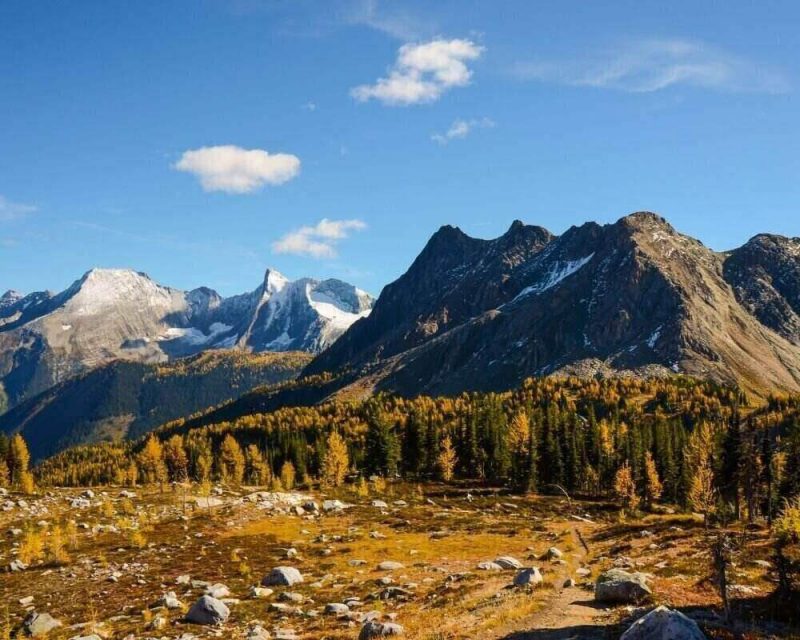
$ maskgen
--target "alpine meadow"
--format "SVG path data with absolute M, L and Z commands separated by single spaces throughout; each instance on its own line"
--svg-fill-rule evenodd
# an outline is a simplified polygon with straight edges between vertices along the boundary
M 462 0 L 211 0 L 122 2 L 9 0 L 0 4 L 0 426 L 0 640 L 373 640 L 770 640 L 800 638 L 800 133 L 796 81 L 800 71 L 800 8 L 793 2 L 608 3 Z

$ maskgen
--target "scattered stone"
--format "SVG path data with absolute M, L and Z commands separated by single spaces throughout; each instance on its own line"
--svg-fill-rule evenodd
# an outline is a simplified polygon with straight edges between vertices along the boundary
M 622 636 L 619 640 L 668 640 L 672 639 L 689 640 L 705 640 L 705 636 L 695 622 L 680 612 L 668 608 L 664 606 L 659 606 L 634 622 Z
M 219 583 L 207 586 L 205 590 L 205 594 L 213 598 L 217 599 L 221 599 L 230 596 L 230 590 L 226 585 Z
M 483 561 L 478 564 L 477 567 L 478 570 L 491 571 L 498 571 L 504 569 L 501 565 L 496 562 L 490 561 Z
M 230 614 L 228 607 L 221 601 L 209 595 L 204 595 L 193 604 L 186 616 L 186 621 L 189 622 L 202 625 L 215 625 L 220 624 L 226 621 Z
M 252 586 L 249 593 L 251 598 L 267 598 L 273 594 L 273 590 L 268 588 L 262 587 Z
M 32 596 L 28 596 L 22 598 L 18 601 L 20 605 L 24 607 L 29 605 L 33 603 L 34 601 L 34 597 Z
M 404 568 L 404 564 L 394 561 L 383 561 L 378 565 L 377 569 L 381 571 L 392 571 L 399 570 Z
M 517 569 L 521 569 L 522 565 L 520 561 L 513 557 L 509 556 L 500 556 L 494 562 L 503 569 L 510 570 Z
M 564 589 L 565 588 L 571 588 L 575 586 L 576 584 L 574 579 L 572 578 L 567 578 L 563 584 Z
M 532 587 L 542 583 L 543 579 L 541 574 L 538 568 L 528 568 L 522 570 L 514 577 L 513 584 L 518 587 L 525 587 L 527 586 Z
M 372 620 L 374 621 L 368 621 L 362 628 L 358 637 L 358 640 L 371 640 L 372 638 L 376 638 L 395 635 L 403 635 L 404 631 L 403 627 L 401 625 L 394 623 L 382 623 Z
M 375 499 L 376 500 L 372 500 L 371 505 L 373 507 L 383 509 L 388 509 L 389 505 L 384 501 L 383 500 Z
M 550 547 L 547 552 L 547 558 L 551 560 L 560 559 L 562 558 L 563 554 L 558 548 L 554 547 Z
M 248 634 L 247 632 L 246 640 L 270 640 L 271 636 L 269 632 L 260 625 L 255 625 L 249 629 Z
M 9 570 L 12 572 L 16 572 L 23 571 L 27 569 L 27 565 L 20 560 L 16 559 L 9 564 Z
M 44 636 L 55 628 L 62 626 L 62 623 L 47 613 L 38 613 L 34 611 L 29 614 L 24 620 L 23 625 L 25 632 L 32 637 L 39 637 Z
M 262 579 L 261 586 L 291 586 L 295 584 L 303 582 L 303 577 L 299 570 L 293 567 L 280 566 L 275 568 Z
M 619 569 L 610 569 L 599 576 L 596 583 L 595 592 L 595 600 L 603 602 L 630 604 L 638 604 L 650 598 L 652 592 L 646 581 L 645 575 L 641 573 L 632 573 Z
M 350 612 L 350 608 L 347 604 L 339 603 L 329 603 L 325 605 L 324 612 L 325 614 L 338 616 L 347 614 Z
M 168 592 L 155 602 L 153 606 L 156 607 L 162 606 L 170 610 L 183 609 L 184 605 L 176 596 L 175 592 Z

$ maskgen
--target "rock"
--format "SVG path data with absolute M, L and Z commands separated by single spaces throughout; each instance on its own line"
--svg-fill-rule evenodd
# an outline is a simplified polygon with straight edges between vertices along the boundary
M 267 575 L 262 579 L 261 586 L 291 586 L 295 584 L 303 582 L 303 577 L 299 570 L 293 567 L 280 566 L 275 568 Z
M 168 625 L 168 620 L 163 616 L 157 614 L 150 622 L 147 626 L 148 629 L 153 630 L 160 630 L 164 628 Z
M 95 492 L 90 489 L 85 489 L 80 495 L 80 497 L 86 499 L 90 500 L 95 498 Z
M 24 607 L 29 605 L 33 603 L 34 601 L 34 597 L 32 596 L 28 596 L 22 598 L 18 601 L 20 605 Z
M 565 588 L 571 588 L 575 586 L 576 584 L 574 579 L 572 578 L 568 578 L 564 581 L 563 586 Z
M 371 505 L 373 507 L 382 509 L 386 509 L 388 508 L 388 504 L 384 501 L 383 500 L 375 499 L 376 500 L 372 500 Z
M 357 640 L 371 640 L 372 638 L 376 638 L 395 635 L 403 635 L 404 631 L 403 627 L 401 625 L 394 623 L 382 623 L 375 621 L 369 621 L 362 627 Z
M 603 602 L 630 604 L 637 604 L 648 599 L 652 595 L 651 588 L 647 585 L 645 576 L 640 573 L 630 573 L 621 569 L 610 569 L 599 576 L 596 583 L 595 592 L 595 600 Z
M 246 637 L 246 640 L 269 640 L 271 637 L 270 633 L 260 625 L 256 625 L 249 630 Z
M 542 583 L 543 579 L 541 574 L 538 568 L 528 568 L 521 571 L 514 577 L 513 584 L 519 587 L 528 586 L 532 587 Z
M 377 569 L 381 571 L 393 571 L 402 569 L 404 566 L 403 564 L 395 561 L 383 561 L 378 565 Z
M 16 572 L 23 571 L 27 569 L 27 565 L 20 560 L 16 559 L 9 564 L 9 570 L 12 572 Z
M 91 635 L 83 636 L 74 636 L 68 640 L 103 640 L 100 635 L 94 634 L 89 634 Z
M 252 586 L 249 593 L 251 598 L 264 598 L 268 597 L 273 594 L 273 590 L 268 588 Z
M 164 594 L 161 598 L 154 603 L 154 606 L 162 606 L 166 608 L 171 610 L 180 609 L 184 609 L 184 604 L 179 600 L 174 592 L 169 592 Z
M 581 567 L 576 570 L 576 574 L 580 577 L 587 577 L 592 574 L 591 573 L 591 569 L 586 567 Z
M 181 585 L 188 585 L 191 583 L 191 579 L 189 575 L 180 575 L 175 580 L 176 584 Z
M 306 512 L 315 513 L 319 511 L 319 506 L 314 500 L 310 500 L 303 503 L 302 507 Z
M 44 636 L 52 630 L 61 626 L 62 623 L 47 613 L 43 613 L 31 612 L 25 619 L 23 623 L 23 627 L 28 636 L 35 637 L 39 637 Z
M 322 505 L 322 509 L 326 512 L 342 510 L 349 506 L 339 500 L 325 500 Z
M 302 604 L 305 600 L 305 596 L 299 593 L 295 592 L 282 592 L 279 597 L 279 600 L 289 602 L 296 604 Z
M 324 613 L 330 615 L 345 615 L 349 613 L 350 609 L 348 605 L 341 603 L 327 603 L 324 609 Z
M 207 586 L 205 590 L 205 594 L 210 596 L 216 599 L 221 599 L 230 596 L 230 590 L 226 585 L 219 583 Z
M 204 595 L 193 604 L 186 616 L 186 621 L 196 624 L 205 625 L 215 625 L 220 624 L 226 621 L 230 614 L 228 607 L 221 601 L 209 595 Z
M 551 560 L 557 559 L 561 559 L 563 557 L 563 553 L 556 547 L 550 547 L 547 552 L 547 558 Z
M 705 640 L 705 636 L 695 622 L 678 611 L 672 610 L 664 606 L 659 606 L 634 622 L 622 636 L 619 640 Z
M 522 565 L 520 561 L 510 556 L 500 556 L 494 562 L 504 569 L 508 570 L 517 569 L 521 569 Z
M 491 571 L 498 571 L 504 569 L 501 565 L 495 562 L 491 561 L 483 561 L 478 564 L 477 567 L 478 570 Z

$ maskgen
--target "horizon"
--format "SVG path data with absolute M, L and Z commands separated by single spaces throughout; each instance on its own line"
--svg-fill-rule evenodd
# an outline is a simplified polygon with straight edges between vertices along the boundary
M 94 270 L 107 271 L 120 270 L 134 272 L 149 278 L 160 285 L 174 290 L 189 291 L 202 288 L 208 288 L 226 298 L 251 292 L 260 285 L 257 284 L 241 291 L 223 292 L 212 284 L 201 283 L 189 288 L 179 287 L 167 282 L 160 281 L 150 273 L 129 265 L 95 265 L 81 271 L 76 277 L 72 277 L 65 285 L 55 289 L 49 288 L 42 288 L 24 291 L 14 287 L 0 287 L 0 296 L 11 293 L 25 295 L 41 292 L 57 294 L 67 289 Z M 639 210 L 620 216 L 614 220 L 603 222 L 589 219 L 582 222 L 569 225 L 564 231 L 557 233 L 543 226 L 516 218 L 498 235 L 486 238 L 467 233 L 457 224 L 446 223 L 439 226 L 428 239 L 441 229 L 449 227 L 457 229 L 471 238 L 488 241 L 496 239 L 505 234 L 515 223 L 520 222 L 525 226 L 536 226 L 544 228 L 557 238 L 571 229 L 594 223 L 604 226 L 612 225 L 628 217 L 639 214 L 653 214 L 662 218 L 680 234 L 689 235 L 674 225 L 668 217 L 659 212 L 646 210 Z M 275 272 L 291 281 L 304 279 L 321 280 L 331 279 L 343 281 L 353 285 L 377 299 L 384 287 L 403 275 L 414 259 L 423 250 L 427 240 L 409 260 L 405 269 L 392 279 L 384 283 L 375 291 L 368 290 L 344 278 L 327 275 L 315 276 L 304 274 L 286 276 L 285 272 L 269 263 L 262 272 L 262 281 L 268 272 Z M 741 244 L 724 248 L 712 247 L 700 238 L 695 238 L 716 253 L 723 254 L 742 246 L 759 235 L 770 235 L 782 237 L 792 240 L 800 240 L 800 237 L 771 232 L 759 232 L 743 240 Z
M 93 265 L 141 270 L 158 282 L 184 291 L 206 285 L 226 296 L 250 290 L 269 265 L 290 277 L 338 278 L 375 295 L 404 271 L 438 227 L 451 223 L 476 238 L 498 237 L 516 218 L 559 234 L 583 222 L 611 223 L 629 211 L 657 210 L 679 230 L 719 252 L 740 246 L 759 232 L 800 237 L 797 85 L 800 38 L 794 29 L 800 8 L 789 2 L 777 2 L 768 15 L 748 2 L 708 5 L 701 18 L 688 1 L 666 7 L 625 1 L 606 8 L 571 1 L 558 6 L 514 1 L 497 8 L 483 2 L 427 4 L 419 1 L 337 0 L 329 3 L 202 0 L 196 3 L 143 3 L 130 8 L 104 3 L 12 2 L 0 7 L 0 114 L 5 124 L 0 139 L 0 288 L 23 291 L 62 290 Z

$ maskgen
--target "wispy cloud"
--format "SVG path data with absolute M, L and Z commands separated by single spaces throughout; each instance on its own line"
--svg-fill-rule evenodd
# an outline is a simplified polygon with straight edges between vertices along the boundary
M 444 40 L 439 39 L 421 44 L 406 44 L 399 48 L 397 59 L 386 77 L 379 78 L 374 85 L 361 85 L 352 89 L 351 94 L 357 101 L 364 102 L 375 99 L 385 104 L 395 106 L 404 106 L 436 101 L 449 89 L 469 85 L 472 74 L 466 63 L 478 59 L 486 49 L 469 40 L 461 39 Z
M 677 85 L 685 85 L 720 91 L 744 92 L 783 93 L 790 89 L 790 82 L 783 72 L 700 41 L 675 38 L 637 40 L 581 58 L 554 60 L 536 60 L 518 64 L 514 70 L 515 74 L 524 79 L 578 86 L 612 89 L 630 92 L 653 92 Z
M 299 174 L 301 163 L 299 158 L 291 154 L 279 153 L 272 154 L 262 149 L 246 149 L 232 145 L 206 147 L 185 151 L 178 162 L 173 165 L 175 169 L 193 174 L 198 178 L 205 191 L 220 191 L 240 194 L 253 192 L 267 185 L 280 185 L 294 178 Z
M 393 38 L 404 41 L 411 41 L 427 36 L 433 35 L 435 31 L 430 20 L 422 20 L 407 11 L 399 10 L 396 4 L 391 6 L 378 0 L 354 0 L 345 12 L 345 20 L 347 24 L 364 26 L 383 33 Z
M 37 211 L 37 207 L 33 205 L 20 203 L 11 201 L 0 194 L 0 220 L 2 222 L 22 219 Z
M 366 229 L 366 224 L 362 221 L 357 219 L 341 220 L 330 220 L 325 218 L 313 226 L 305 226 L 288 233 L 272 244 L 272 248 L 275 253 L 300 255 L 319 259 L 336 257 L 337 253 L 335 246 L 338 242 L 348 237 L 351 232 Z
M 456 119 L 444 133 L 435 133 L 431 135 L 431 140 L 441 145 L 447 145 L 450 141 L 467 137 L 470 133 L 476 129 L 492 128 L 496 126 L 495 122 L 489 118 L 486 117 L 478 119 Z

